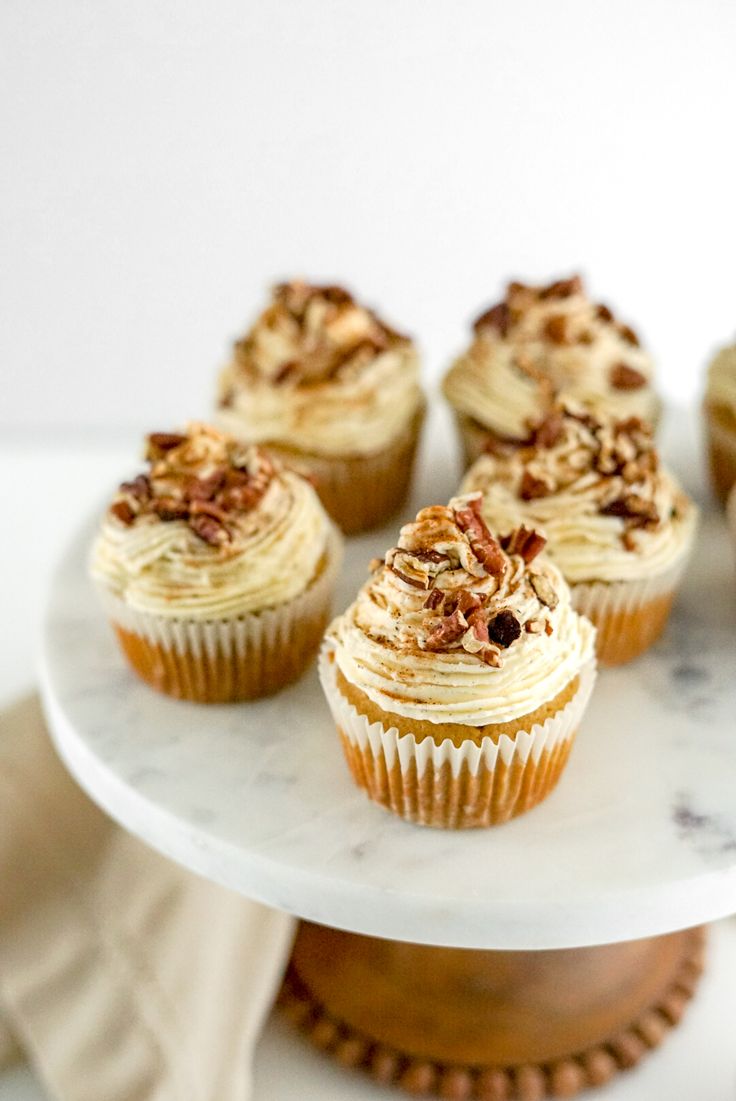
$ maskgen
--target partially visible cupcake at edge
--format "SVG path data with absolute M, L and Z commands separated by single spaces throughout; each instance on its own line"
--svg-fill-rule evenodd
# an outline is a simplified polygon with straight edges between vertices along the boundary
M 481 517 L 481 495 L 473 494 L 421 510 L 414 521 L 401 528 L 398 544 L 372 566 L 374 571 L 349 608 L 331 624 L 320 661 L 320 674 L 354 780 L 375 801 L 408 821 L 436 827 L 461 828 L 495 825 L 531 809 L 550 793 L 564 767 L 594 680 L 594 627 L 572 609 L 567 585 L 558 570 L 542 553 L 545 538 L 522 525 L 496 539 Z
M 568 403 L 555 406 L 520 445 L 495 445 L 467 472 L 461 489 L 484 493 L 484 518 L 503 530 L 516 522 L 538 527 L 548 538 L 547 550 L 570 584 L 575 607 L 597 624 L 598 657 L 604 664 L 618 664 L 638 656 L 661 635 L 693 545 L 697 521 L 697 508 L 660 461 L 649 426 L 635 417 L 620 419 L 596 415 L 582 407 Z
M 731 488 L 736 482 L 736 344 L 720 349 L 710 364 L 708 371 L 705 399 L 705 413 L 711 480 L 718 499 L 724 504 Z
M 484 312 L 474 323 L 474 337 L 468 349 L 454 362 L 443 382 L 444 393 L 455 413 L 467 465 L 482 452 L 488 439 L 525 440 L 531 424 L 539 420 L 559 396 L 584 401 L 593 408 L 620 417 L 636 416 L 656 423 L 661 406 L 653 385 L 653 364 L 632 327 L 618 321 L 608 307 L 590 300 L 578 275 L 543 286 L 531 286 L 516 282 L 509 283 L 504 300 Z
M 312 476 L 323 503 L 345 533 L 356 533 L 381 524 L 402 506 L 408 493 L 425 404 L 419 382 L 419 361 L 415 345 L 338 286 L 312 286 L 299 280 L 276 285 L 271 301 L 243 338 L 235 344 L 233 357 L 219 377 L 217 423 L 243 441 L 262 444 Z
M 154 688 L 175 697 L 202 702 L 222 702 L 267 696 L 300 676 L 315 654 L 329 616 L 333 588 L 342 553 L 342 541 L 309 482 L 256 447 L 247 447 L 211 427 L 193 422 L 181 433 L 154 433 L 147 438 L 147 470 L 120 486 L 105 514 L 91 554 L 91 573 L 126 657 L 135 671 Z

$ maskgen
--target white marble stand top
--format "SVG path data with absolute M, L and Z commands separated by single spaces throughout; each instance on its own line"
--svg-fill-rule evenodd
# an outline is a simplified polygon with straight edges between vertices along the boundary
M 106 811 L 152 846 L 208 878 L 279 908 L 333 926 L 398 939 L 468 947 L 520 949 L 580 946 L 652 935 L 736 912 L 736 589 L 733 552 L 720 514 L 706 510 L 696 556 L 666 635 L 651 652 L 629 667 L 602 672 L 571 759 L 557 790 L 538 809 L 500 828 L 477 831 L 434 831 L 408 825 L 370 803 L 350 779 L 314 670 L 299 683 L 269 701 L 231 706 L 196 706 L 160 697 L 128 671 L 84 573 L 89 525 L 66 553 L 55 576 L 48 608 L 42 680 L 48 718 L 60 752 L 82 786 Z M 369 558 L 392 543 L 396 525 L 352 542 L 336 606 L 345 606 L 361 580 Z M 430 428 L 416 501 L 444 500 L 454 488 L 455 469 L 427 462 L 428 447 L 441 454 L 442 419 Z M 691 424 L 680 418 L 670 431 L 677 466 L 695 467 Z

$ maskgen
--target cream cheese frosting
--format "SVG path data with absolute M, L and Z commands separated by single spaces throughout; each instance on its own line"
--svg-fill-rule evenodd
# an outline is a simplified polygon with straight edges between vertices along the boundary
M 620 417 L 636 416 L 655 421 L 661 405 L 652 387 L 653 367 L 650 357 L 641 347 L 636 333 L 628 326 L 617 322 L 609 308 L 593 303 L 587 296 L 579 276 L 543 287 L 533 287 L 511 282 L 504 301 L 489 309 L 475 323 L 475 336 L 468 350 L 454 362 L 443 383 L 444 393 L 455 409 L 503 437 L 525 439 L 531 423 L 539 419 L 557 396 L 584 402 L 592 408 Z
M 401 529 L 398 545 L 389 551 L 346 612 L 334 621 L 327 634 L 336 664 L 346 679 L 387 712 L 434 723 L 459 723 L 474 726 L 503 722 L 530 713 L 560 693 L 593 657 L 595 628 L 571 608 L 569 590 L 557 568 L 544 555 L 537 557 L 545 542 L 536 532 L 521 527 L 497 541 L 482 520 L 479 493 L 453 499 L 448 506 L 426 508 Z
M 547 552 L 570 583 L 597 581 L 611 582 L 642 579 L 665 573 L 689 552 L 695 532 L 698 511 L 674 478 L 660 463 L 649 426 L 636 419 L 599 418 L 587 410 L 567 403 L 553 408 L 524 444 L 499 447 L 479 458 L 463 479 L 463 492 L 483 492 L 485 520 L 501 529 L 521 522 L 534 525 L 548 538 Z
M 323 456 L 367 455 L 385 448 L 402 433 L 423 404 L 416 348 L 408 338 L 400 335 L 339 287 L 315 287 L 296 281 L 276 286 L 271 303 L 236 347 L 233 358 L 219 376 L 217 424 L 247 442 L 273 444 Z
M 706 393 L 708 401 L 716 405 L 725 406 L 736 415 L 736 344 L 720 349 L 710 364 L 708 372 Z
M 91 555 L 92 578 L 134 610 L 166 617 L 202 620 L 230 619 L 281 605 L 302 593 L 312 582 L 338 538 L 310 483 L 297 473 L 284 468 L 255 447 L 248 448 L 207 425 L 193 424 L 182 434 L 153 434 L 148 440 L 149 471 L 122 485 L 105 515 Z

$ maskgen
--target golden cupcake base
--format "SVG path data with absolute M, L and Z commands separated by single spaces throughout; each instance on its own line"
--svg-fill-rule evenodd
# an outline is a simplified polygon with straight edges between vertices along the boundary
M 282 1012 L 319 1048 L 343 1066 L 365 1072 L 382 1084 L 395 1086 L 412 1095 L 440 1097 L 452 1101 L 541 1101 L 546 1097 L 572 1097 L 585 1089 L 605 1084 L 620 1071 L 632 1068 L 664 1039 L 680 1019 L 695 990 L 703 966 L 704 930 L 694 929 L 642 940 L 582 949 L 526 952 L 488 951 L 431 947 L 362 936 L 301 922 L 279 1002 Z
M 663 633 L 670 616 L 676 593 L 672 590 L 654 597 L 635 608 L 603 608 L 599 611 L 581 604 L 573 598 L 574 606 L 591 620 L 597 628 L 596 653 L 599 663 L 604 666 L 611 667 L 626 663 L 638 657 L 651 647 Z
M 380 526 L 392 517 L 406 502 L 411 486 L 415 457 L 425 413 L 422 406 L 399 437 L 384 449 L 373 454 L 330 457 L 300 452 L 270 444 L 270 449 L 283 461 L 311 477 L 324 507 L 345 535 L 353 535 Z

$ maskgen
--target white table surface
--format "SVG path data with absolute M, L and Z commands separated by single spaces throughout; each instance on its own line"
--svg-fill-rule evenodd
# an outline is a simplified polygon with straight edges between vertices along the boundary
M 127 469 L 138 442 L 133 438 L 101 439 L 72 442 L 48 437 L 0 440 L 0 481 L 4 516 L 17 519 L 12 530 L 6 521 L 0 548 L 0 600 L 7 628 L 0 644 L 0 703 L 5 703 L 34 686 L 36 654 L 46 585 L 58 549 L 69 538 L 79 519 Z M 736 922 L 731 919 L 714 925 L 709 964 L 698 994 L 683 1023 L 660 1050 L 652 1054 L 634 1073 L 620 1076 L 613 1085 L 590 1096 L 603 1101 L 728 1101 L 736 1097 L 736 1047 L 733 1040 L 733 1022 L 736 1005 Z M 298 1041 L 280 1021 L 271 1021 L 258 1049 L 255 1101 L 390 1101 L 400 1095 L 375 1088 L 358 1076 L 343 1073 Z M 20 1067 L 0 1075 L 0 1101 L 44 1101 L 44 1095 L 27 1070 Z

